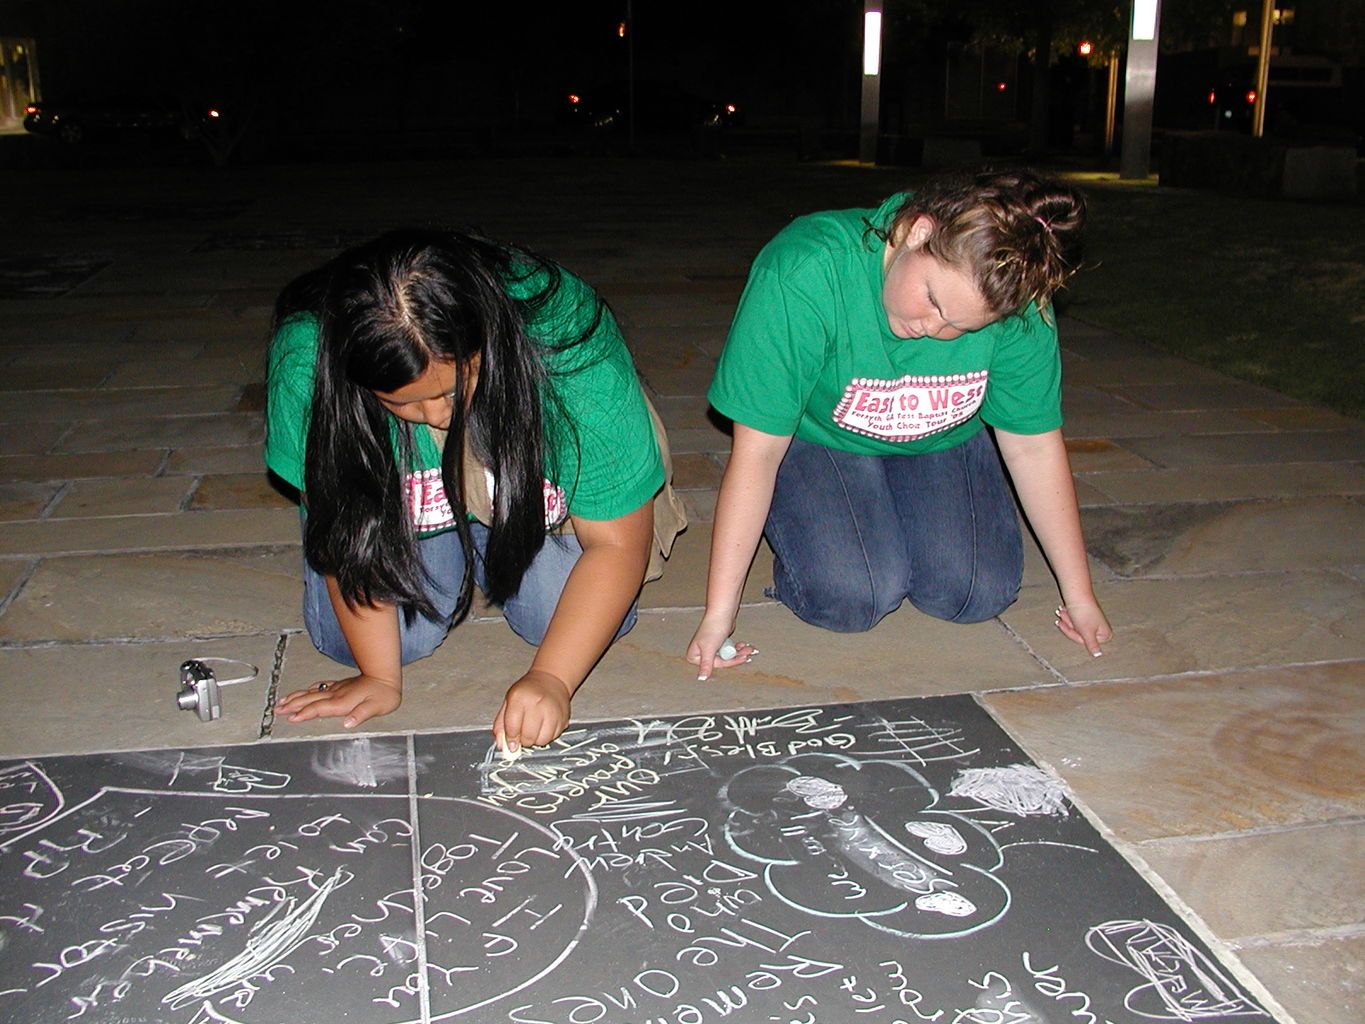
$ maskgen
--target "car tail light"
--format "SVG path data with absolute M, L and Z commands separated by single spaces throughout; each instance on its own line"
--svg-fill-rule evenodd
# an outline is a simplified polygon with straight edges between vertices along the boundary
M 39 106 L 31 104 L 25 108 L 26 114 L 36 114 L 39 110 Z

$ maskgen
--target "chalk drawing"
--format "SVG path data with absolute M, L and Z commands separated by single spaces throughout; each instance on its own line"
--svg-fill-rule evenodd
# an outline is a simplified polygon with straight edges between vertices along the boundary
M 1147 920 L 1115 920 L 1094 927 L 1087 933 L 1086 942 L 1092 951 L 1102 958 L 1131 969 L 1144 979 L 1144 983 L 1129 992 L 1124 1004 L 1133 1012 L 1149 1019 L 1189 1022 L 1238 1016 L 1263 1016 L 1264 1012 L 1249 1000 L 1235 981 L 1218 965 L 1171 926 Z
M 939 807 L 939 795 L 915 769 L 891 761 L 862 761 L 836 754 L 804 754 L 738 772 L 722 789 L 721 801 L 732 808 L 726 819 L 725 837 L 732 849 L 745 858 L 762 863 L 765 883 L 780 900 L 815 916 L 852 918 L 876 929 L 906 937 L 943 938 L 968 934 L 997 922 L 1011 903 L 1008 889 L 994 873 L 1002 865 L 1002 854 L 991 834 L 974 823 Z
M 956 777 L 949 790 L 950 795 L 974 801 L 984 807 L 1020 815 L 1063 816 L 1067 814 L 1066 795 L 1060 781 L 1033 765 L 1016 764 L 1007 766 L 963 769 Z

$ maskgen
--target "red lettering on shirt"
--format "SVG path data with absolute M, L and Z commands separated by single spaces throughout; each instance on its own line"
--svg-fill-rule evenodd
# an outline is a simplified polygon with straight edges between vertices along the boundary
M 846 386 L 842 397 L 832 413 L 832 418 L 840 427 L 862 435 L 893 442 L 911 441 L 947 430 L 970 419 L 983 403 L 988 380 L 988 370 L 980 370 L 962 374 L 946 375 L 907 375 L 894 380 L 855 378 Z
M 452 526 L 456 520 L 446 494 L 440 468 L 410 472 L 404 480 L 405 496 L 412 524 L 420 532 L 427 532 Z

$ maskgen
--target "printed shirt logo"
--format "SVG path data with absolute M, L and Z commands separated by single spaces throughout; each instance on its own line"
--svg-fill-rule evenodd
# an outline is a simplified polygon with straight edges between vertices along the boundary
M 455 521 L 453 512 L 447 497 L 439 467 L 408 473 L 404 482 L 407 503 L 414 528 L 423 533 L 453 526 Z
M 970 419 L 981 406 L 986 391 L 988 370 L 952 375 L 907 375 L 895 380 L 855 378 L 845 388 L 841 399 L 833 411 L 832 418 L 840 427 L 862 435 L 893 442 L 911 441 L 944 431 Z
M 547 531 L 562 523 L 568 516 L 567 502 L 563 489 L 544 478 L 542 487 L 544 506 L 544 523 Z M 491 470 L 485 466 L 483 471 L 490 502 L 492 501 L 496 486 L 496 480 Z
M 455 522 L 454 514 L 445 491 L 440 468 L 409 472 L 404 481 L 406 501 L 414 528 L 421 532 L 428 532 L 453 526 Z M 547 530 L 559 525 L 569 516 L 564 490 L 547 479 L 543 481 L 544 521 Z M 492 473 L 484 467 L 490 501 L 496 484 Z

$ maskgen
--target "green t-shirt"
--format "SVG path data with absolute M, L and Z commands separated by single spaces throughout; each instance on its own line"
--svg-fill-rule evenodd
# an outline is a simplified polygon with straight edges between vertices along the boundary
M 898 193 L 877 208 L 828 211 L 799 218 L 778 234 L 755 260 L 707 397 L 719 412 L 751 428 L 862 455 L 915 454 L 946 450 L 971 439 L 985 423 L 1014 433 L 1039 434 L 1061 426 L 1060 359 L 1055 328 L 1036 307 L 950 341 L 900 338 L 891 333 L 882 301 L 884 243 L 868 226 L 885 229 L 906 196 Z
M 626 515 L 648 502 L 664 483 L 664 469 L 652 423 L 630 355 L 610 310 L 604 310 L 596 331 L 580 343 L 558 351 L 552 346 L 579 338 L 596 315 L 598 297 L 586 283 L 561 270 L 559 289 L 526 326 L 530 337 L 546 343 L 547 387 L 557 401 L 544 402 L 546 445 L 545 516 L 547 529 L 562 523 L 570 515 L 589 520 L 606 520 Z M 304 472 L 317 349 L 317 322 L 306 314 L 285 322 L 276 333 L 269 352 L 265 464 L 291 486 L 304 490 Z M 441 449 L 429 427 L 417 424 L 413 429 L 413 463 L 404 474 L 404 498 L 419 536 L 452 529 L 456 522 L 441 479 Z M 519 299 L 535 294 L 545 285 L 544 273 L 527 279 L 507 281 L 508 294 Z M 402 421 L 391 418 L 395 443 Z

